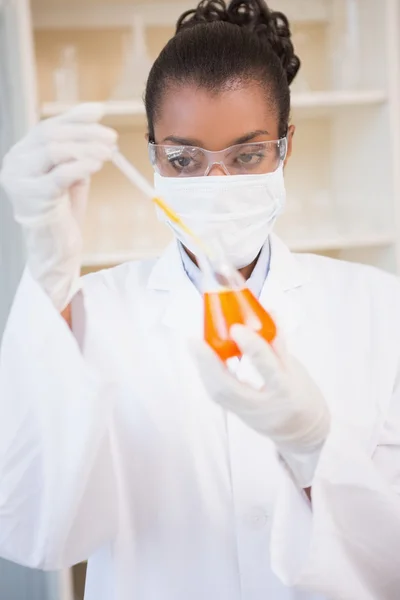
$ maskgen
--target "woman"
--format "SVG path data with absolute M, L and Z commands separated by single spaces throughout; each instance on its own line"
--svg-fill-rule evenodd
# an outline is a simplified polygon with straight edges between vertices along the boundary
M 150 149 L 158 191 L 204 235 L 217 231 L 227 254 L 248 280 L 248 285 L 275 316 L 283 343 L 272 349 L 254 334 L 240 327 L 231 332 L 245 354 L 236 376 L 227 372 L 216 356 L 202 344 L 202 306 L 195 255 L 186 240 L 173 244 L 159 260 L 131 263 L 78 280 L 81 257 L 81 217 L 86 199 L 88 178 L 109 159 L 117 141 L 115 133 L 97 123 L 101 116 L 97 106 L 84 106 L 37 126 L 6 158 L 1 177 L 27 241 L 28 263 L 3 340 L 0 380 L 0 555 L 32 567 L 58 569 L 89 558 L 87 600 L 304 599 L 394 600 L 399 597 L 398 559 L 400 548 L 400 403 L 398 379 L 400 359 L 400 289 L 396 279 L 373 269 L 314 256 L 293 256 L 270 231 L 284 200 L 282 170 L 291 153 L 294 127 L 289 125 L 290 99 L 289 86 L 299 67 L 285 16 L 270 11 L 261 0 L 233 1 L 227 8 L 222 1 L 205 1 L 179 20 L 176 35 L 161 52 L 149 76 L 146 94 Z M 253 363 L 264 380 L 261 389 L 241 382 Z

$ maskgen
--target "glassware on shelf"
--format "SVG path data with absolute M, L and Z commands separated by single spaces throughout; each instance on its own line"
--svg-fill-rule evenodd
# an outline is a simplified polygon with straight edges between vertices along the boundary
M 111 96 L 111 100 L 129 100 L 141 98 L 143 93 L 152 62 L 147 50 L 145 34 L 145 26 L 143 20 L 140 16 L 135 16 L 133 20 L 131 32 L 124 37 L 123 65 L 121 75 L 116 87 Z
M 152 234 L 154 228 L 154 224 L 156 220 L 155 213 L 153 205 L 149 203 L 147 199 L 139 197 L 135 200 L 134 212 L 135 245 L 142 250 L 148 250 L 155 247 L 157 245 L 157 241 Z
M 55 101 L 61 103 L 74 104 L 79 102 L 78 62 L 77 59 L 77 48 L 73 45 L 67 45 L 61 48 L 59 63 L 53 74 L 54 91 Z
M 330 51 L 332 66 L 332 88 L 339 90 L 353 90 L 358 88 L 360 83 L 360 25 L 359 4 L 360 0 L 333 0 L 331 7 L 331 53 Z
M 307 207 L 307 221 L 309 225 L 309 237 L 315 238 L 319 240 L 336 235 L 338 232 L 337 221 L 331 195 L 328 189 L 318 189 L 311 197 Z
M 292 93 L 309 93 L 311 90 L 311 88 L 306 75 L 303 63 L 293 82 L 291 85 L 291 89 Z M 307 34 L 303 31 L 294 31 L 292 38 L 292 42 L 296 53 L 298 53 L 301 57 L 301 48 L 305 46 L 309 41 Z
M 280 216 L 275 226 L 275 229 L 280 236 L 287 242 L 291 242 L 303 239 L 307 236 L 308 231 L 307 216 L 305 209 L 304 200 L 300 197 L 293 194 L 288 194 L 284 211 Z

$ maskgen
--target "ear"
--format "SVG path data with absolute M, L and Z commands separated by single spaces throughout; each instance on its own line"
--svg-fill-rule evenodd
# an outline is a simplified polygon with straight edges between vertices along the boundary
M 290 125 L 288 129 L 287 139 L 288 141 L 288 145 L 286 158 L 284 163 L 284 167 L 285 167 L 292 153 L 293 139 L 293 138 L 295 131 L 295 127 L 294 125 Z
M 150 133 L 146 132 L 144 137 L 145 137 L 146 142 L 149 143 L 149 134 Z

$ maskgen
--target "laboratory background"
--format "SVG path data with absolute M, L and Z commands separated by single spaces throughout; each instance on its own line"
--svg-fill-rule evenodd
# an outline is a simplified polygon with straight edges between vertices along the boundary
M 292 121 L 296 126 L 293 155 L 286 170 L 287 206 L 275 229 L 293 251 L 319 253 L 342 259 L 366 263 L 400 274 L 400 0 L 270 0 L 270 6 L 287 14 L 292 23 L 294 47 L 303 64 L 292 86 Z M 119 130 L 121 150 L 150 181 L 153 172 L 147 157 L 145 112 L 142 97 L 146 78 L 153 60 L 173 33 L 176 20 L 182 12 L 195 6 L 195 0 L 0 0 L 0 160 L 10 146 L 38 120 L 55 115 L 82 101 L 107 101 L 106 124 Z M 170 240 L 172 234 L 157 219 L 152 204 L 124 178 L 111 163 L 93 178 L 84 236 L 85 247 L 83 271 L 88 272 L 113 266 L 125 261 L 158 255 Z M 64 573 L 42 574 L 0 561 L 0 600 L 80 600 L 83 596 L 84 564 Z M 24 262 L 24 250 L 18 227 L 13 222 L 9 205 L 0 198 L 0 337 Z

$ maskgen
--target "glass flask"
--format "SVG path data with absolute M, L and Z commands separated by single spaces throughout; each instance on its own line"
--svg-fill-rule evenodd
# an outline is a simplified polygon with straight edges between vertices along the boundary
M 270 343 L 275 339 L 277 331 L 275 323 L 269 314 L 263 307 L 247 286 L 245 279 L 241 275 L 218 250 L 217 254 L 213 251 L 210 258 L 203 257 L 198 259 L 203 276 L 204 328 L 204 339 L 223 361 L 227 361 L 232 358 L 241 356 L 241 352 L 230 336 L 230 328 L 236 324 L 242 324 L 253 330 Z

